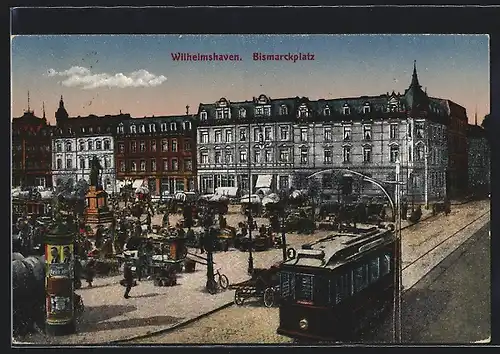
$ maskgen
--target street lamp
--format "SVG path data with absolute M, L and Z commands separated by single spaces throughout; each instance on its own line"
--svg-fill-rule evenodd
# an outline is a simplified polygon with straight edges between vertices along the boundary
M 396 175 L 395 179 L 396 195 L 396 247 L 395 254 L 396 258 L 395 281 L 394 289 L 395 293 L 394 300 L 393 325 L 394 325 L 393 338 L 396 343 L 401 343 L 402 335 L 402 325 L 401 320 L 402 316 L 401 309 L 402 297 L 401 299 L 402 283 L 402 262 L 401 217 L 401 196 L 400 173 L 400 161 L 399 157 L 396 161 Z
M 252 233 L 252 226 L 253 222 L 252 217 L 252 210 L 251 199 L 252 191 L 251 184 L 252 186 L 251 179 L 251 122 L 249 119 L 248 128 L 248 153 L 247 157 L 248 165 L 248 195 L 249 201 L 248 208 L 248 222 L 249 244 L 248 250 L 249 252 L 248 263 L 248 267 L 247 271 L 249 275 L 253 274 L 254 267 L 253 260 L 253 254 L 252 250 L 253 246 Z

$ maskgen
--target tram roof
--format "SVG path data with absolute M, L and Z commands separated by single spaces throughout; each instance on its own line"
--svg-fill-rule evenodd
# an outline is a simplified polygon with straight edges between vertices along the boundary
M 363 226 L 358 228 L 357 232 L 351 233 L 345 233 L 335 232 L 328 236 L 313 242 L 302 245 L 302 248 L 297 250 L 294 258 L 282 263 L 287 266 L 298 266 L 333 269 L 366 252 L 384 244 L 391 243 L 394 239 L 394 232 L 387 228 L 380 228 L 373 226 Z

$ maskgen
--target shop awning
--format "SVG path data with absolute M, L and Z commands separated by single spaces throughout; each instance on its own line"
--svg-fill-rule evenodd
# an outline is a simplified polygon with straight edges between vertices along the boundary
M 256 189 L 261 188 L 269 188 L 271 187 L 272 179 L 272 175 L 259 175 L 255 186 Z
M 137 179 L 136 181 L 135 179 L 132 185 L 132 188 L 135 189 L 139 188 L 139 187 L 143 186 L 144 180 L 142 179 Z

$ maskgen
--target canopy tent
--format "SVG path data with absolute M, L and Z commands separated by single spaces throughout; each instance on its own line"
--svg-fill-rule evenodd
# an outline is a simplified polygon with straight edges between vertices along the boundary
M 270 194 L 266 196 L 262 199 L 262 205 L 264 205 L 264 206 L 271 203 L 274 204 L 279 202 L 280 200 L 279 196 L 277 194 L 273 193 Z
M 271 188 L 272 180 L 272 175 L 259 175 L 256 182 L 255 189 L 264 188 Z
M 238 192 L 238 187 L 217 187 L 215 191 L 215 195 L 219 196 L 236 197 Z

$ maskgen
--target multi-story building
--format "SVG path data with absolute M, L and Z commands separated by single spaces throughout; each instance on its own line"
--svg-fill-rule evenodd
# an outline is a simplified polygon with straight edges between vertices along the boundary
M 302 188 L 305 176 L 326 169 L 350 169 L 383 181 L 395 181 L 396 161 L 400 164 L 400 180 L 404 183 L 403 194 L 417 201 L 429 200 L 444 197 L 446 188 L 447 155 L 446 133 L 447 113 L 442 104 L 430 100 L 419 84 L 415 67 L 411 84 L 404 94 L 388 93 L 384 95 L 312 101 L 305 97 L 274 99 L 261 95 L 251 101 L 229 102 L 225 97 L 213 104 L 200 104 L 198 114 L 198 163 L 199 184 L 202 192 L 211 192 L 219 186 L 236 186 L 248 192 L 248 174 L 251 174 L 251 191 L 265 186 L 275 190 L 291 187 Z M 322 179 L 323 190 L 333 188 L 332 174 L 323 174 Z M 367 186 L 366 193 L 376 192 Z
M 91 115 L 84 117 L 69 118 L 64 106 L 64 102 L 61 96 L 59 109 L 56 113 L 57 125 L 52 141 L 53 156 L 52 161 L 52 173 L 54 186 L 71 179 L 73 183 L 82 179 L 89 181 L 91 162 L 94 156 L 98 158 L 102 169 L 99 183 L 107 192 L 116 192 L 116 177 L 114 151 L 114 138 L 113 133 L 119 121 L 131 117 L 127 114 L 113 115 L 108 115 L 101 117 Z
M 42 118 L 37 117 L 32 110 L 28 108 L 21 117 L 14 118 L 12 122 L 12 182 L 13 186 L 37 186 L 50 187 L 52 184 L 51 171 L 51 136 L 53 129 L 47 122 L 44 108 Z
M 196 189 L 196 157 L 194 153 L 196 149 L 196 126 L 192 115 L 184 115 L 182 116 L 165 116 L 137 118 L 131 118 L 123 120 L 116 126 L 115 131 L 116 140 L 115 145 L 115 166 L 117 166 L 117 179 L 122 180 L 147 180 L 148 186 L 152 195 L 172 193 L 179 191 L 192 191 Z
M 476 123 L 476 125 L 467 125 L 467 140 L 468 162 L 468 191 L 476 193 L 489 193 L 490 189 L 490 147 L 487 139 L 485 130 Z

